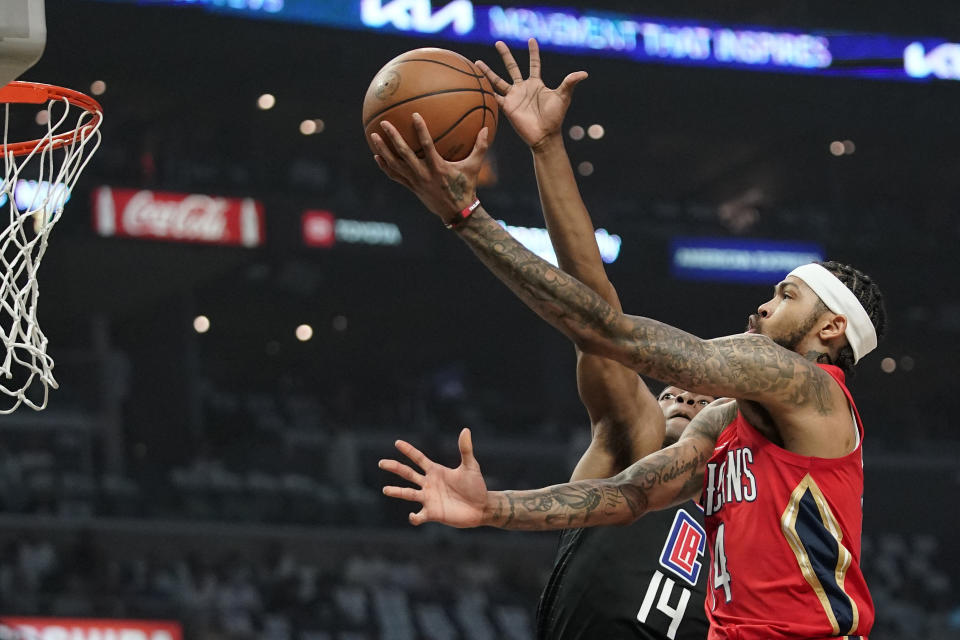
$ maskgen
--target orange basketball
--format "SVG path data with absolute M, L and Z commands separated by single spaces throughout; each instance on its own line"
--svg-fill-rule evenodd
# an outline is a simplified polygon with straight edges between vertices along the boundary
M 376 74 L 365 95 L 362 118 L 366 139 L 372 150 L 371 133 L 376 132 L 389 144 L 389 140 L 379 123 L 385 119 L 396 127 L 409 146 L 422 158 L 419 140 L 413 127 L 412 113 L 419 113 L 427 124 L 437 150 L 441 156 L 450 161 L 462 160 L 471 152 L 478 134 L 483 127 L 489 127 L 489 141 L 493 140 L 497 128 L 498 108 L 493 90 L 488 80 L 470 60 L 455 52 L 438 48 L 420 48 L 403 53 L 390 61 Z

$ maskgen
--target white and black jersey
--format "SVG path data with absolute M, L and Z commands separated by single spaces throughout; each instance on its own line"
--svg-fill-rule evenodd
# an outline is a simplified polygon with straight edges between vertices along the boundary
M 704 606 L 708 564 L 702 510 L 692 500 L 679 507 L 647 514 L 628 526 L 605 526 L 561 531 L 559 549 L 552 574 L 541 598 L 537 614 L 537 636 L 539 640 L 704 640 L 709 632 Z

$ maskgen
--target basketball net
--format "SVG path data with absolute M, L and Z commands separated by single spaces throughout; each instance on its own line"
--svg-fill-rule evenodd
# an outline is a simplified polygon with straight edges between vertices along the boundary
M 0 414 L 12 414 L 22 403 L 37 411 L 46 408 L 49 388 L 59 388 L 53 374 L 54 361 L 47 351 L 47 338 L 40 329 L 37 318 L 39 294 L 37 273 L 46 250 L 50 233 L 61 216 L 78 178 L 100 144 L 101 108 L 93 99 L 71 91 L 35 83 L 13 82 L 0 89 L 0 105 L 4 110 L 2 150 L 4 171 L 0 185 L 0 209 L 5 208 L 8 224 L 5 229 L 0 229 L 0 340 L 5 351 L 0 366 Z M 44 137 L 27 142 L 10 142 L 9 127 L 12 104 L 44 104 L 48 115 Z

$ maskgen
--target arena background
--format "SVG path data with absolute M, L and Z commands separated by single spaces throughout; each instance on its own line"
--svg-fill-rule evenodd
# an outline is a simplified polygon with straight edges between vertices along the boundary
M 365 639 L 530 638 L 536 599 L 551 565 L 556 536 L 407 526 L 407 508 L 379 494 L 385 478 L 375 465 L 401 436 L 451 464 L 459 427 L 472 426 L 479 460 L 493 488 L 534 487 L 566 480 L 588 436 L 587 419 L 575 393 L 573 351 L 565 339 L 527 310 L 406 192 L 379 173 L 362 138 L 360 107 L 368 82 L 386 60 L 418 45 L 452 48 L 502 69 L 492 46 L 370 30 L 346 30 L 207 10 L 225 2 L 141 3 L 47 0 L 48 40 L 43 59 L 23 77 L 89 91 L 94 80 L 105 82 L 103 144 L 72 196 L 40 271 L 41 316 L 61 387 L 41 414 L 24 409 L 0 419 L 0 614 L 168 620 L 181 622 L 186 638 Z M 607 267 L 628 312 L 655 317 L 705 337 L 734 333 L 770 291 L 769 285 L 687 280 L 671 275 L 671 243 L 677 238 L 759 239 L 818 244 L 830 258 L 860 265 L 884 287 L 890 319 L 889 336 L 851 383 L 867 428 L 864 565 L 878 608 L 875 640 L 960 637 L 955 503 L 960 477 L 960 447 L 953 407 L 960 311 L 957 298 L 960 174 L 960 82 L 947 79 L 910 82 L 655 64 L 548 51 L 543 55 L 548 85 L 581 67 L 591 75 L 578 89 L 565 126 L 602 124 L 603 138 L 566 141 L 574 164 L 592 163 L 579 183 L 596 224 L 623 238 L 618 259 Z M 605 0 L 591 8 L 719 24 L 960 39 L 960 21 L 951 2 L 794 3 L 628 2 Z M 256 199 L 263 206 L 264 241 L 255 248 L 100 236 L 93 204 L 103 187 Z M 504 120 L 491 154 L 491 183 L 481 191 L 488 210 L 515 226 L 542 227 L 529 154 Z M 340 220 L 387 223 L 346 228 L 332 246 L 307 247 L 302 236 L 304 211 L 323 211 Z M 831 154 L 830 142 L 852 140 L 854 153 Z M 264 93 L 276 96 L 273 109 L 257 108 Z M 311 340 L 294 337 L 300 324 L 312 326 Z M 199 315 L 210 319 L 205 334 L 193 329 Z M 304 119 L 320 131 L 301 134 Z

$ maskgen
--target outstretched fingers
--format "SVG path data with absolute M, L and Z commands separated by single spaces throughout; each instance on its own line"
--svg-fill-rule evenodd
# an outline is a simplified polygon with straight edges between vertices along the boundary
M 529 62 L 529 78 L 540 78 L 541 70 L 541 65 L 538 42 L 535 38 L 531 38 L 528 40 Z
M 413 502 L 418 502 L 422 504 L 423 500 L 422 490 L 405 487 L 392 486 L 388 485 L 383 487 L 383 494 L 387 496 Z
M 498 94 L 506 94 L 512 86 L 508 83 L 492 70 L 486 63 L 481 60 L 476 60 L 475 64 L 485 76 Z
M 469 428 L 463 428 L 459 436 L 458 443 L 461 456 L 461 463 L 465 468 L 478 470 L 479 466 L 474 456 L 471 434 Z
M 586 79 L 588 76 L 587 72 L 583 71 L 571 72 L 566 76 L 557 90 L 564 98 L 569 99 L 572 95 L 573 91 L 577 84 Z
M 498 41 L 494 44 L 496 49 L 500 54 L 509 75 L 514 82 L 522 82 L 523 80 L 522 74 L 517 63 L 507 45 L 502 41 Z
M 423 475 L 417 472 L 407 465 L 391 459 L 383 459 L 378 462 L 379 468 L 399 476 L 403 479 L 422 487 L 426 479 Z
M 394 445 L 400 452 L 425 471 L 429 471 L 429 467 L 434 463 L 428 457 L 413 445 L 403 440 L 397 440 Z

